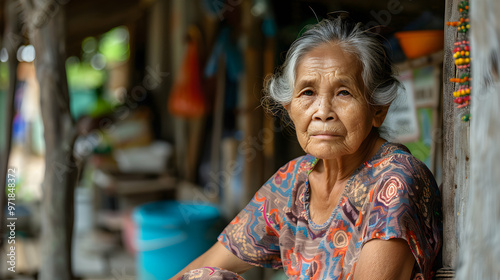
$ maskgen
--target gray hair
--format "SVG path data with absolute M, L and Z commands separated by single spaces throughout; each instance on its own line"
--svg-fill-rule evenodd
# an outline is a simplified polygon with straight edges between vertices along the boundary
M 398 90 L 402 85 L 395 77 L 395 72 L 392 65 L 392 62 L 385 49 L 382 43 L 376 38 L 374 33 L 364 30 L 361 23 L 355 23 L 340 16 L 334 19 L 325 19 L 318 23 L 309 27 L 298 39 L 293 42 L 287 53 L 285 61 L 282 67 L 278 69 L 275 74 L 267 79 L 265 91 L 267 97 L 282 105 L 286 105 L 290 103 L 292 98 L 296 76 L 296 68 L 303 56 L 316 47 L 324 43 L 335 42 L 345 51 L 354 54 L 358 59 L 362 66 L 362 78 L 366 89 L 368 90 L 367 95 L 370 104 L 375 105 L 389 106 L 397 96 Z

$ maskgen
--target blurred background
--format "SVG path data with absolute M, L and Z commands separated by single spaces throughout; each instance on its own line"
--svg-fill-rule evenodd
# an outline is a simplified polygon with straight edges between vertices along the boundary
M 16 250 L 16 273 L 10 273 L 6 247 L 0 258 L 0 278 L 10 279 L 67 279 L 68 272 L 78 279 L 166 279 L 215 242 L 218 233 L 248 202 L 261 185 L 282 165 L 303 153 L 291 128 L 283 122 L 278 107 L 267 111 L 260 104 L 265 77 L 283 62 L 286 51 L 306 25 L 343 11 L 381 35 L 406 88 L 392 106 L 387 122 L 387 138 L 407 145 L 415 156 L 427 164 L 441 185 L 442 179 L 442 105 L 444 1 L 385 0 L 381 1 L 335 0 L 109 0 L 31 0 L 19 1 L 1 0 L 0 5 L 0 27 L 2 48 L 0 52 L 0 122 L 2 169 L 16 169 L 15 184 Z M 255 269 L 245 275 L 246 279 L 283 279 L 280 271 Z M 51 278 L 43 270 L 52 265 L 56 266 Z

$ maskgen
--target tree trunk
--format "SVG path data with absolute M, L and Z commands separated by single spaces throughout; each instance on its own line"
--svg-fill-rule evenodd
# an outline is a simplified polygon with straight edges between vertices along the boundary
M 55 3 L 50 3 L 57 8 L 47 8 L 47 4 L 53 1 L 34 0 L 33 7 L 29 6 L 30 1 L 23 1 L 25 10 L 36 22 L 27 22 L 30 34 L 30 40 L 35 48 L 36 54 L 35 65 L 37 78 L 40 86 L 41 110 L 43 120 L 46 151 L 45 161 L 46 165 L 45 175 L 42 187 L 43 195 L 42 200 L 41 267 L 39 279 L 44 280 L 66 280 L 72 278 L 71 267 L 71 245 L 73 221 L 73 198 L 78 171 L 77 165 L 73 156 L 73 149 L 76 132 L 69 110 L 69 95 L 65 67 L 65 20 L 62 7 Z M 32 15 L 44 15 L 44 17 Z

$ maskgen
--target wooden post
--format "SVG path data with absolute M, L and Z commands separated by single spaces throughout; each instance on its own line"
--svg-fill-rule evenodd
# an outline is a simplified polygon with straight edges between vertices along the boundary
M 443 72 L 443 145 L 443 183 L 441 191 L 443 203 L 443 219 L 444 235 L 442 254 L 442 262 L 443 268 L 438 271 L 436 277 L 438 279 L 448 279 L 454 277 L 454 272 L 457 262 L 457 255 L 459 243 L 459 229 L 463 222 L 464 206 L 463 199 L 469 187 L 469 127 L 469 123 L 463 123 L 459 118 L 460 111 L 456 109 L 453 100 L 452 92 L 456 90 L 456 85 L 448 80 L 456 76 L 457 70 L 455 66 L 452 52 L 454 43 L 457 39 L 457 32 L 455 28 L 450 28 L 445 26 L 445 38 Z M 457 7 L 460 0 L 446 0 L 445 21 L 454 21 L 460 18 Z
M 35 65 L 37 78 L 40 86 L 41 110 L 43 120 L 46 151 L 45 159 L 46 169 L 42 189 L 43 193 L 41 207 L 42 218 L 41 225 L 42 229 L 41 238 L 41 266 L 39 280 L 67 280 L 72 278 L 71 267 L 71 246 L 73 222 L 74 192 L 78 170 L 73 154 L 73 149 L 76 133 L 69 109 L 69 95 L 65 67 L 65 20 L 62 6 L 56 1 L 33 0 L 35 1 L 22 0 L 23 7 L 26 14 L 26 22 L 30 35 L 30 40 L 35 48 L 36 54 Z
M 224 182 L 221 178 L 221 173 L 225 171 L 221 163 L 222 140 L 223 132 L 224 105 L 226 89 L 226 57 L 221 56 L 218 63 L 216 92 L 215 92 L 213 116 L 213 124 L 211 144 L 211 157 L 210 161 L 211 169 L 211 181 L 216 186 L 223 186 Z M 231 192 L 223 192 L 223 201 L 226 201 L 227 194 Z M 235 213 L 227 212 L 231 215 Z M 228 205 L 224 205 L 224 207 L 228 207 Z
M 262 141 L 263 113 L 260 103 L 262 92 L 262 60 L 262 54 L 263 40 L 260 27 L 261 19 L 254 17 L 251 13 L 252 1 L 247 0 L 242 2 L 242 26 L 246 44 L 244 53 L 245 71 L 243 82 L 243 114 L 242 118 L 243 122 L 244 139 L 240 151 L 245 152 L 245 163 L 243 173 L 243 190 L 242 208 L 247 204 L 264 182 L 263 175 L 263 145 Z
M 263 125 L 263 134 L 262 140 L 264 147 L 264 166 L 263 175 L 264 179 L 271 177 L 274 173 L 276 168 L 275 163 L 275 151 L 274 147 L 275 143 L 274 139 L 275 131 L 274 117 L 269 114 L 268 116 L 264 116 Z M 276 38 L 266 38 L 265 47 L 263 57 L 263 64 L 264 76 L 268 75 L 273 74 L 275 65 Z
M 243 193 L 239 209 L 243 209 L 248 203 L 265 181 L 263 174 L 264 160 L 263 125 L 263 111 L 260 102 L 262 94 L 263 58 L 263 38 L 261 30 L 261 19 L 257 18 L 251 14 L 251 9 L 253 4 L 251 0 L 241 0 L 242 28 L 242 38 L 245 43 L 244 50 L 244 62 L 245 66 L 243 79 L 241 84 L 242 130 L 244 134 L 243 142 L 238 147 L 238 153 L 243 153 L 245 158 L 242 177 L 243 185 Z M 263 269 L 258 270 L 254 269 L 249 271 L 245 274 L 245 278 L 250 279 L 263 279 L 264 273 Z
M 188 28 L 188 17 L 189 13 L 188 9 L 187 2 L 182 0 L 175 0 L 170 2 L 170 6 L 172 13 L 170 35 L 171 45 L 170 43 L 171 56 L 170 56 L 172 68 L 175 74 L 173 76 L 174 82 L 178 73 L 177 72 L 181 67 L 182 60 L 185 54 L 187 30 Z M 185 158 L 185 154 L 187 150 L 188 123 L 183 118 L 174 117 L 174 134 L 175 152 L 176 164 L 179 170 L 179 177 L 185 180 L 187 169 L 187 162 Z
M 5 1 L 5 13 L 6 23 L 3 41 L 3 46 L 7 49 L 8 56 L 9 82 L 7 96 L 7 101 L 3 108 L 2 113 L 6 114 L 6 131 L 0 133 L 3 138 L 0 142 L 2 145 L 0 148 L 0 156 L 1 160 L 0 165 L 0 178 L 1 182 L 0 187 L 2 191 L 0 191 L 0 209 L 5 209 L 6 201 L 6 179 L 11 145 L 12 129 L 14 110 L 14 105 L 15 89 L 17 78 L 17 71 L 18 61 L 16 57 L 16 53 L 22 42 L 20 19 L 18 15 L 17 3 L 12 0 Z M 0 211 L 0 221 L 4 221 L 4 211 Z M 0 236 L 3 236 L 5 228 L 1 227 L 0 232 Z M 2 248 L 4 239 L 0 237 L 0 249 Z
M 169 95 L 169 91 L 172 85 L 172 70 L 178 71 L 178 68 L 171 67 L 173 61 L 182 58 L 182 54 L 177 57 L 171 57 L 172 48 L 174 44 L 171 37 L 175 31 L 172 27 L 172 23 L 183 25 L 177 21 L 183 20 L 184 16 L 176 15 L 177 19 L 173 19 L 170 15 L 172 15 L 172 8 L 173 2 L 166 0 L 158 0 L 153 3 L 149 9 L 147 18 L 148 22 L 147 35 L 147 41 L 146 64 L 149 69 L 157 69 L 163 73 L 160 80 L 154 80 L 157 84 L 153 87 L 147 88 L 151 91 L 154 109 L 159 117 L 158 125 L 160 126 L 160 138 L 169 141 L 173 141 L 174 129 L 173 119 L 168 113 L 166 109 Z M 175 65 L 180 64 L 175 61 Z

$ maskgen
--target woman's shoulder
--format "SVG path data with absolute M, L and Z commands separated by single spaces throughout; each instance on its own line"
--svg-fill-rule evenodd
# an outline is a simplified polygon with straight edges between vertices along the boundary
M 396 238 L 402 238 L 406 240 L 411 248 L 419 266 L 420 271 L 427 276 L 430 272 L 432 265 L 441 245 L 441 232 L 442 228 L 441 215 L 441 204 L 438 187 L 431 172 L 423 162 L 414 157 L 404 145 L 391 143 L 387 143 L 383 146 L 379 157 L 369 163 L 369 168 L 363 168 L 365 174 L 370 174 L 373 179 L 367 189 L 368 194 L 358 209 L 367 216 L 365 224 L 367 231 L 364 242 L 375 238 L 385 239 Z
M 426 164 L 421 161 L 411 154 L 407 147 L 402 144 L 388 142 L 381 148 L 380 157 L 373 162 L 371 162 L 371 166 L 374 168 L 380 167 L 380 173 L 396 173 L 409 179 L 425 180 L 428 183 L 435 183 L 433 174 L 426 165 Z
M 437 185 L 433 175 L 424 163 L 414 157 L 404 145 L 394 143 L 386 142 L 379 150 L 377 154 L 369 161 L 364 163 L 357 174 L 352 179 L 352 183 L 349 184 L 347 193 L 355 206 L 359 209 L 367 202 L 366 198 L 376 196 L 379 192 L 383 192 L 387 186 L 396 186 L 401 191 L 400 195 L 406 195 L 417 196 L 424 192 L 433 193 L 439 196 Z
M 368 169 L 374 180 L 370 191 L 374 197 L 380 198 L 389 193 L 391 198 L 391 202 L 406 202 L 417 205 L 419 209 L 424 208 L 423 202 L 426 207 L 431 207 L 436 209 L 440 208 L 440 196 L 439 189 L 432 173 L 424 163 L 411 154 L 409 150 L 404 145 L 400 144 L 388 143 L 380 159 L 370 163 L 372 168 Z
M 390 158 L 399 157 L 413 157 L 413 156 L 409 150 L 405 145 L 399 143 L 389 142 L 385 142 L 380 148 L 378 152 L 379 156 L 378 159 L 382 159 L 381 160 Z

